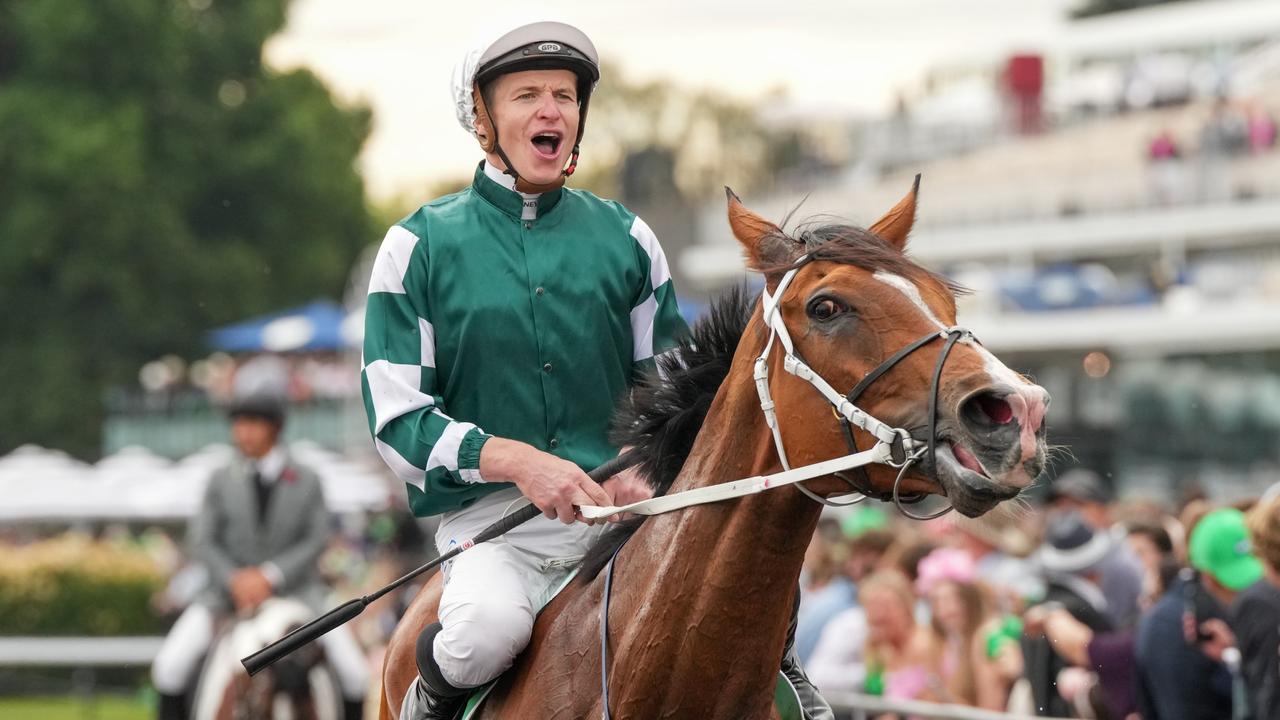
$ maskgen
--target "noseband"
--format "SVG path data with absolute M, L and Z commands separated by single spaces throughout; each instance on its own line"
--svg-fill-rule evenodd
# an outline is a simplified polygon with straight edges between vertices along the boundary
M 933 514 L 917 515 L 905 506 L 923 500 L 924 493 L 901 495 L 899 488 L 907 471 L 925 457 L 936 473 L 937 407 L 941 374 L 950 353 L 957 342 L 977 342 L 972 333 L 966 328 L 954 326 L 929 333 L 893 354 L 868 374 L 843 396 L 796 354 L 792 340 L 779 311 L 781 298 L 799 270 L 813 260 L 812 256 L 804 255 L 784 274 L 772 295 L 766 287 L 762 294 L 763 319 L 770 331 L 769 338 L 755 362 L 754 377 L 762 408 L 784 470 L 790 469 L 768 383 L 769 370 L 768 357 L 776 338 L 783 350 L 783 368 L 789 373 L 805 380 L 815 387 L 830 403 L 850 450 L 849 459 L 859 452 L 852 430 L 853 425 L 872 435 L 876 446 L 887 445 L 887 458 L 870 461 L 883 463 L 899 469 L 891 492 L 875 492 L 865 470 L 865 462 L 856 466 L 857 481 L 843 473 L 832 473 L 852 486 L 857 497 L 847 502 L 833 502 L 796 483 L 796 488 L 815 501 L 834 506 L 852 505 L 871 497 L 893 503 L 903 515 L 913 519 L 924 520 L 940 517 L 953 509 L 951 505 Z M 928 438 L 923 442 L 915 438 L 905 429 L 891 426 L 871 416 L 856 405 L 858 399 L 874 382 L 914 352 L 935 341 L 943 339 L 944 343 L 935 365 L 930 392 Z

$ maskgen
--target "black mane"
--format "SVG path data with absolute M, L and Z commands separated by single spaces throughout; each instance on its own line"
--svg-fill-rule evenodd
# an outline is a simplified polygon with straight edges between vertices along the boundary
M 741 287 L 736 287 L 714 301 L 707 315 L 697 322 L 689 335 L 681 340 L 675 349 L 656 358 L 662 372 L 651 372 L 641 378 L 615 412 L 610 440 L 618 446 L 631 446 L 641 454 L 638 471 L 655 487 L 655 495 L 665 494 L 683 466 L 714 397 L 727 376 L 740 339 L 754 311 L 758 296 Z M 645 517 L 639 517 L 615 525 L 605 532 L 587 554 L 580 567 L 579 577 L 584 583 L 595 577 L 622 543 L 639 528 Z

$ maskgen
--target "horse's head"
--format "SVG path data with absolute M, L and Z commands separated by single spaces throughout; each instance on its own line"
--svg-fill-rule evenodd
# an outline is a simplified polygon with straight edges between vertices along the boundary
M 1008 368 L 971 337 L 943 332 L 956 324 L 956 287 L 910 260 L 904 253 L 915 214 L 918 179 L 910 194 L 868 230 L 846 225 L 813 226 L 795 238 L 749 210 L 729 192 L 729 219 L 733 232 L 744 247 L 749 265 L 765 275 L 768 291 L 773 294 L 788 270 L 797 269 L 777 301 L 781 319 L 795 345 L 795 354 L 843 395 L 901 350 L 923 340 L 868 385 L 855 401 L 858 408 L 891 427 L 906 429 L 921 448 L 929 445 L 931 426 L 936 428 L 934 453 L 926 453 L 901 476 L 900 493 L 943 493 L 960 513 L 976 517 L 1029 486 L 1046 466 L 1045 420 L 1048 392 Z M 850 452 L 831 403 L 808 382 L 784 371 L 777 343 L 769 360 L 768 386 L 776 405 L 783 443 L 793 466 L 829 459 Z M 890 465 L 874 464 L 866 468 L 871 493 L 891 494 L 899 472 Z M 850 491 L 846 482 L 830 477 L 811 482 L 808 488 L 825 495 Z M 942 348 L 950 347 L 937 379 L 936 417 L 929 411 Z M 868 433 L 855 429 L 858 449 L 867 450 L 875 441 Z M 742 351 L 760 353 L 760 345 Z

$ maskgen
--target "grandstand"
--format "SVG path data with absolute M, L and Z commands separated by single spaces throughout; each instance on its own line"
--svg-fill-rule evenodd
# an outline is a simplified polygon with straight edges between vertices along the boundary
M 1121 490 L 1147 490 L 1169 497 L 1199 487 L 1223 500 L 1244 495 L 1275 481 L 1280 464 L 1280 154 L 1275 145 L 1275 122 L 1280 110 L 1280 4 L 1252 0 L 1198 1 L 1156 7 L 1075 23 L 1055 47 L 1045 48 L 1044 121 L 1039 131 L 1015 130 L 1007 119 L 1007 101 L 996 89 L 1002 65 L 989 67 L 988 108 L 940 128 L 934 98 L 921 98 L 893 117 L 858 129 L 864 149 L 855 166 L 803 193 L 747 199 L 750 206 L 771 218 L 827 212 L 867 226 L 907 190 L 916 171 L 923 174 L 920 214 L 910 249 L 919 260 L 975 289 L 961 308 L 961 320 L 1012 364 L 1032 374 L 1055 395 L 1049 424 L 1053 442 L 1068 445 L 1078 461 L 1104 471 Z M 717 204 L 701 212 L 699 243 L 677 258 L 686 275 L 708 294 L 744 276 L 739 252 Z M 1094 100 L 1086 112 L 1064 89 L 1101 67 L 1119 78 L 1107 103 Z M 1184 67 L 1183 92 L 1134 90 L 1136 78 L 1152 67 Z M 936 88 L 939 96 L 974 87 L 971 71 L 963 84 Z M 1163 134 L 1170 144 L 1157 150 L 1155 140 Z

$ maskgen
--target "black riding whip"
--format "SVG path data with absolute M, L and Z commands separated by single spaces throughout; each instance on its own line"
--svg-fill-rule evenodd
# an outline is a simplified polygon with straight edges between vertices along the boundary
M 419 567 L 373 593 L 346 602 L 313 621 L 296 629 L 275 642 L 241 660 L 248 674 L 252 676 L 287 655 L 356 617 L 370 604 L 390 592 L 474 546 L 500 536 L 541 514 L 541 510 L 531 504 L 505 516 L 484 529 L 476 535 L 443 555 Z M 587 474 L 594 481 L 599 483 L 640 461 L 636 449 L 607 461 Z

